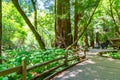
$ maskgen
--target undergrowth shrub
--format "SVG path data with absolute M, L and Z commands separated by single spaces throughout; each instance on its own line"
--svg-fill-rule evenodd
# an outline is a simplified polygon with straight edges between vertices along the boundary
M 29 50 L 29 51 L 24 48 L 18 48 L 18 49 L 11 51 L 10 50 L 3 52 L 7 55 L 3 57 L 4 64 L 0 64 L 0 71 L 3 70 L 17 66 L 21 65 L 22 61 L 25 60 L 27 61 L 27 66 L 32 66 L 38 63 L 42 63 L 56 58 L 63 57 L 65 52 L 65 50 L 61 49 L 49 49 L 45 51 L 43 50 Z M 36 72 L 40 73 L 44 71 L 49 69 L 50 68 L 54 67 L 59 64 L 59 62 L 55 62 L 50 64 L 49 65 L 40 67 L 41 68 L 37 68 L 33 70 L 32 71 L 32 72 Z M 11 80 L 9 79 L 13 80 L 17 80 L 20 76 L 18 76 L 14 73 L 3 77 L 0 77 L 0 80 Z M 28 73 L 27 79 L 30 80 L 30 79 L 32 75 L 31 73 Z

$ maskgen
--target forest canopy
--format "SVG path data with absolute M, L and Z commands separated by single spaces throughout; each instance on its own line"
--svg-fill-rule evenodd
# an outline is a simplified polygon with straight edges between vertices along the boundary
M 99 4 L 99 0 L 94 0 L 88 1 L 90 0 L 80 1 L 69 1 L 69 0 L 65 2 L 63 1 L 63 5 L 68 3 L 69 3 L 64 10 L 61 9 L 62 7 L 59 7 L 59 2 L 61 3 L 62 0 L 60 1 L 55 0 L 57 1 L 56 2 L 52 0 L 50 2 L 49 0 L 41 1 L 35 0 L 34 4 L 32 4 L 32 0 L 27 0 L 25 1 L 19 0 L 18 4 L 24 13 L 27 17 L 30 22 L 34 27 L 35 20 L 36 18 L 37 23 L 37 27 L 36 32 L 40 35 L 42 39 L 37 41 L 45 46 L 47 47 L 45 48 L 50 48 L 54 46 L 65 47 L 66 47 L 73 43 L 82 32 L 82 31 L 86 32 L 84 34 L 88 40 L 86 43 L 83 41 L 84 37 L 82 36 L 78 42 L 82 46 L 86 44 L 92 45 L 93 44 L 89 42 L 92 40 L 92 35 L 94 40 L 96 36 L 97 38 L 96 33 L 99 33 L 99 42 L 103 42 L 107 39 L 117 38 L 119 35 L 119 4 L 119 0 L 113 0 L 115 1 L 109 0 L 101 0 Z M 38 48 L 38 44 L 35 39 L 34 34 L 36 34 L 33 29 L 32 31 L 31 31 L 27 24 L 25 23 L 24 16 L 19 13 L 19 10 L 16 9 L 14 4 L 16 4 L 14 0 L 12 1 L 7 0 L 2 2 L 2 16 L 3 34 L 2 39 L 3 49 L 11 49 L 16 48 L 22 46 L 26 47 L 28 46 L 32 48 Z M 94 14 L 93 13 L 92 19 L 89 24 L 87 29 L 84 30 L 85 26 L 87 25 L 93 11 L 93 10 L 97 5 L 99 5 L 98 6 Z M 67 16 L 71 16 L 68 19 Z M 60 32 L 60 28 L 62 31 L 64 32 Z M 72 38 L 69 38 L 70 34 Z M 98 43 L 95 40 L 94 43 Z M 62 4 L 60 4 L 60 6 L 62 6 Z M 68 40 L 72 39 L 71 40 L 71 41 Z M 67 20 L 64 19 L 66 18 Z M 59 21 L 64 21 L 62 22 Z

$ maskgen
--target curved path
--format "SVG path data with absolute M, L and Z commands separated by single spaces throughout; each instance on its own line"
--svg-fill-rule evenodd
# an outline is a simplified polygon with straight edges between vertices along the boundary
M 54 78 L 50 80 L 120 80 L 120 60 L 108 58 L 104 58 L 102 57 L 96 56 L 97 52 L 101 50 L 94 49 L 96 50 L 91 50 L 88 52 L 88 56 L 86 56 L 90 58 L 89 59 L 81 63 L 80 63 L 73 67 L 61 73 Z

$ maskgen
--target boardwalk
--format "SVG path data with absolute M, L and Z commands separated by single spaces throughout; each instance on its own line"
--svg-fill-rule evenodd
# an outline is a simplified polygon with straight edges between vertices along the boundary
M 97 50 L 96 51 L 94 50 L 93 50 L 91 55 L 91 53 L 87 53 L 90 55 L 88 55 L 89 59 L 84 62 L 81 63 L 76 65 L 77 66 L 75 66 L 71 68 L 66 71 L 65 71 L 58 75 L 53 79 L 51 80 L 120 80 L 120 60 L 116 60 L 109 58 L 105 58 L 97 56 L 96 54 Z M 94 53 L 95 55 L 93 55 Z

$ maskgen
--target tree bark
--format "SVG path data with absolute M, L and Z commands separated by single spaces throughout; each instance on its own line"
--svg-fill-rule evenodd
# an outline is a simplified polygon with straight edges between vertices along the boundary
M 71 30 L 70 15 L 70 4 L 69 0 L 56 0 L 56 20 L 55 33 L 56 37 L 55 35 L 55 46 L 58 47 L 65 48 L 70 45 L 71 45 L 73 41 L 72 38 Z
M 113 14 L 112 4 L 111 0 L 109 0 L 110 4 L 110 8 L 111 16 L 113 20 L 115 25 L 115 29 L 117 33 L 118 37 L 120 35 L 119 26 L 117 24 Z
M 36 0 L 33 0 L 31 1 L 34 9 L 34 24 L 36 31 L 37 29 L 37 11 L 36 4 Z
M 90 38 L 90 45 L 93 49 L 94 47 L 94 36 L 93 29 L 92 29 L 89 34 Z
M 120 23 L 120 15 L 117 9 L 115 9 L 116 13 L 118 17 Z
M 99 36 L 99 32 L 96 32 L 96 43 L 98 46 L 99 47 L 100 47 Z
M 85 46 L 88 47 L 89 47 L 88 39 L 88 35 L 86 31 L 84 38 L 85 36 L 84 40 Z
M 94 47 L 94 38 L 92 38 L 94 37 L 90 38 L 90 45 L 93 49 Z
M 28 25 L 31 30 L 33 33 L 35 37 L 38 42 L 38 43 L 41 48 L 41 49 L 45 50 L 45 45 L 41 37 L 32 24 L 28 18 L 25 14 L 23 10 L 21 9 L 19 5 L 18 0 L 12 0 L 13 3 L 16 8 L 23 18 Z
M 2 56 L 2 0 L 0 0 L 0 57 L 3 57 Z M 2 64 L 2 59 L 0 58 L 0 64 Z
M 81 15 L 79 11 L 78 13 L 78 7 L 79 3 L 78 5 L 78 0 L 75 0 L 75 5 L 74 10 L 75 8 L 74 13 L 75 11 L 74 15 L 75 13 L 74 18 L 74 43 L 75 41 L 78 37 L 78 23 L 80 19 Z M 77 43 L 73 46 L 75 46 L 76 49 Z

